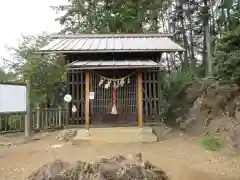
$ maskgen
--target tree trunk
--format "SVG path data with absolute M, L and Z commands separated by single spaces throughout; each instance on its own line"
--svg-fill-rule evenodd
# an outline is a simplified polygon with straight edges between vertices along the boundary
M 209 22 L 209 10 L 207 2 L 207 0 L 204 0 L 204 6 L 205 10 L 204 13 L 205 13 L 204 15 L 205 25 L 204 27 L 206 39 L 207 57 L 208 67 L 208 75 L 212 76 L 212 56 L 211 41 L 210 31 Z
M 180 30 L 183 37 L 184 47 L 185 50 L 184 55 L 184 62 L 182 70 L 185 71 L 189 68 L 188 53 L 188 48 L 189 50 L 188 46 L 189 47 L 186 34 L 184 19 L 183 10 L 183 0 L 179 0 L 179 4 L 180 14 L 179 13 L 180 21 L 181 25 Z

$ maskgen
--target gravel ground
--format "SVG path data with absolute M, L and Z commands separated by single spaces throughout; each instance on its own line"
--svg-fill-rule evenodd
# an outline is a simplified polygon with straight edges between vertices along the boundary
M 154 164 L 165 170 L 172 180 L 232 180 L 240 180 L 240 161 L 235 157 L 224 156 L 221 152 L 209 152 L 200 147 L 198 143 L 186 137 L 179 137 L 153 144 L 109 144 L 97 143 L 90 145 L 82 145 L 74 146 L 69 144 L 56 148 L 51 148 L 52 145 L 60 144 L 63 143 L 56 140 L 56 132 L 53 132 L 37 141 L 35 141 L 25 144 L 20 144 L 7 147 L 0 146 L 0 180 L 22 180 L 32 171 L 44 164 L 59 157 L 70 162 L 74 162 L 79 159 L 89 161 L 96 156 L 103 155 L 112 155 L 121 153 L 124 154 L 134 154 L 137 152 L 142 152 L 144 158 L 148 159 Z

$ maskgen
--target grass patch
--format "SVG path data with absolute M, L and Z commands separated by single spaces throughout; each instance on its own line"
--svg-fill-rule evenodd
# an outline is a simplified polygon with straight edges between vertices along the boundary
M 208 150 L 211 151 L 216 151 L 223 147 L 224 146 L 220 143 L 220 139 L 218 139 L 214 137 L 207 137 L 209 138 L 202 139 L 201 142 L 202 146 Z

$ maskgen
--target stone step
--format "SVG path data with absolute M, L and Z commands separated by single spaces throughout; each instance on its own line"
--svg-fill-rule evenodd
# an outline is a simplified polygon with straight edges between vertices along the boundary
M 91 132 L 95 133 L 100 132 L 117 132 L 115 131 L 120 132 L 145 132 L 149 133 L 147 132 L 152 132 L 152 128 L 148 127 L 141 128 L 135 127 L 110 127 L 108 128 L 93 128 L 88 131 Z
M 93 142 L 117 143 L 122 143 L 141 142 L 156 142 L 157 140 L 156 136 L 153 135 L 152 132 L 151 128 L 146 127 L 141 130 L 139 128 L 135 127 L 136 128 L 130 127 L 122 127 L 120 128 L 92 128 L 88 133 L 86 130 L 82 129 L 79 130 L 77 135 L 73 140 L 73 144 L 86 143 L 86 141 Z M 81 142 L 76 142 L 78 141 L 83 141 Z

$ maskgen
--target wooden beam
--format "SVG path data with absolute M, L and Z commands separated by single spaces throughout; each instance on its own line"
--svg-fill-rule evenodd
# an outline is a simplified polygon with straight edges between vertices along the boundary
M 139 71 L 138 73 L 137 80 L 137 85 L 138 85 L 137 90 L 137 94 L 138 110 L 138 124 L 139 128 L 142 128 L 143 126 L 143 94 L 142 79 L 142 72 Z
M 85 76 L 85 84 L 86 82 L 85 87 L 85 126 L 86 130 L 89 130 L 89 111 L 90 107 L 89 100 L 89 95 L 90 79 L 90 72 L 88 71 L 86 71 Z

